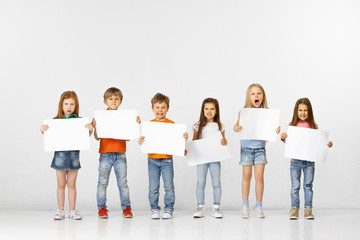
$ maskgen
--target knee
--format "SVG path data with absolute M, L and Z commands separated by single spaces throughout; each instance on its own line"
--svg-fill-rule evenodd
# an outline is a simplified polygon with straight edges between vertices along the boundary
M 206 183 L 205 181 L 199 181 L 198 179 L 197 184 L 197 188 L 201 189 L 205 189 Z
M 309 183 L 305 183 L 304 186 L 304 190 L 312 190 L 312 188 L 313 184 Z
M 157 194 L 159 191 L 159 187 L 150 186 L 149 189 L 149 193 L 152 194 Z

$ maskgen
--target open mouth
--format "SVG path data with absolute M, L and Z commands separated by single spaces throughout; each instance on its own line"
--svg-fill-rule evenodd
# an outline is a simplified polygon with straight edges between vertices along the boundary
M 255 101 L 255 104 L 259 104 L 259 100 L 257 98 Z

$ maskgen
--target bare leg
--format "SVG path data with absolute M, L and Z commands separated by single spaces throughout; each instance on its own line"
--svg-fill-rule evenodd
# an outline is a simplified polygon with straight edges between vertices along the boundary
M 69 170 L 67 176 L 68 197 L 69 203 L 70 211 L 75 210 L 76 200 L 76 182 L 78 171 L 79 170 Z
M 66 179 L 66 172 L 68 171 L 64 171 L 56 170 L 57 182 L 57 196 L 58 208 L 63 210 L 64 208 L 65 195 Z
M 251 165 L 249 166 L 242 166 L 243 170 L 242 183 L 242 196 L 243 200 L 248 200 L 249 197 L 250 185 L 252 174 L 252 167 Z
M 255 183 L 255 187 L 256 201 L 258 202 L 262 202 L 263 197 L 264 185 L 264 177 L 263 179 L 265 166 L 264 164 L 257 164 L 255 165 L 254 165 Z

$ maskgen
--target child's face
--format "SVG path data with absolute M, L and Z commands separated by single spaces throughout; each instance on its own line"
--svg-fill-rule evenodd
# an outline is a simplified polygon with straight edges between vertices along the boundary
M 303 104 L 299 104 L 298 109 L 298 118 L 299 118 L 301 122 L 306 122 L 308 118 L 308 109 L 307 105 Z
M 263 101 L 263 93 L 260 88 L 256 87 L 252 87 L 250 90 L 250 98 L 252 105 L 256 108 L 262 107 L 261 106 L 261 105 Z
M 121 103 L 120 97 L 118 96 L 113 95 L 108 98 L 104 100 L 104 102 L 108 107 L 111 110 L 117 110 Z
M 204 115 L 206 118 L 208 122 L 213 122 L 214 118 L 216 115 L 216 108 L 214 103 L 205 103 L 204 108 Z
M 157 104 L 156 102 L 152 108 L 153 113 L 154 112 L 156 120 L 165 120 L 166 118 L 166 114 L 168 111 L 168 107 L 166 103 L 164 102 L 160 103 L 158 102 Z
M 75 112 L 76 104 L 74 99 L 73 98 L 70 98 L 63 100 L 63 114 L 67 117 L 68 117 L 74 113 Z

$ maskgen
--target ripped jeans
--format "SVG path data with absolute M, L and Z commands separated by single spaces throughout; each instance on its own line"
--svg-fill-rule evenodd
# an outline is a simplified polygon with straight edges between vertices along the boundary
M 294 159 L 291 159 L 290 173 L 291 179 L 291 206 L 295 207 L 299 207 L 300 203 L 299 196 L 300 185 L 301 171 L 303 171 L 304 175 L 304 180 L 303 184 L 305 200 L 305 207 L 308 208 L 312 208 L 313 192 L 312 188 L 313 186 L 314 175 L 315 169 L 315 163 L 313 162 Z

